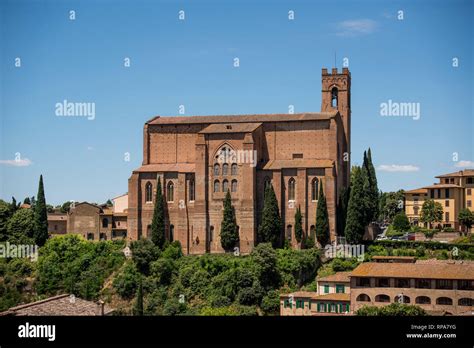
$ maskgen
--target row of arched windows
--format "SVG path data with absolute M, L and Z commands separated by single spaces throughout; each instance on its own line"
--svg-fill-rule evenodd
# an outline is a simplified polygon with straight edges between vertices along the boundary
M 453 300 L 448 297 L 439 297 L 435 300 L 437 305 L 453 305 Z M 462 298 L 458 300 L 458 306 L 474 306 L 474 300 L 470 298 Z M 415 304 L 431 304 L 431 299 L 426 296 L 419 296 L 415 298 Z M 380 294 L 375 296 L 375 302 L 390 302 L 390 297 L 384 294 Z M 401 296 L 395 296 L 394 301 L 396 302 L 411 303 L 410 297 L 405 295 Z M 357 296 L 356 301 L 363 302 L 371 302 L 370 296 L 366 294 L 361 294 Z
M 229 181 L 226 179 L 225 178 L 222 182 L 222 192 L 227 192 L 229 189 Z M 235 179 L 231 181 L 231 185 L 230 188 L 231 192 L 237 192 L 237 179 L 236 181 Z M 215 180 L 214 183 L 214 187 L 213 191 L 216 192 L 220 192 L 220 189 L 221 185 L 219 180 Z
M 294 201 L 296 197 L 296 181 L 293 177 L 289 179 L 288 184 L 288 200 L 290 201 Z M 319 188 L 319 179 L 317 178 L 313 178 L 311 182 L 311 199 L 312 201 L 316 201 L 318 200 Z M 270 179 L 266 177 L 265 182 L 265 190 L 270 184 Z
M 217 163 L 215 164 L 214 165 L 214 176 L 219 176 L 221 172 L 221 166 Z M 222 175 L 229 175 L 229 165 L 226 163 L 222 165 Z M 231 175 L 237 175 L 238 170 L 237 163 L 236 165 L 235 163 L 231 165 Z
M 174 183 L 171 181 L 169 181 L 166 187 L 166 199 L 169 203 L 174 201 Z M 145 201 L 148 202 L 153 202 L 153 186 L 151 182 L 147 182 L 145 186 Z M 189 180 L 189 200 L 194 202 L 195 198 L 195 185 L 194 180 Z

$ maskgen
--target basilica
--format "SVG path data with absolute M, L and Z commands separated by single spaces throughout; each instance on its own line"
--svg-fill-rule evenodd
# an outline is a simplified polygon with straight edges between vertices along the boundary
M 276 194 L 283 223 L 281 237 L 288 239 L 291 246 L 298 246 L 294 236 L 295 212 L 299 206 L 303 217 L 303 229 L 305 234 L 313 233 L 315 226 L 318 192 L 321 182 L 327 201 L 331 239 L 337 237 L 336 208 L 338 196 L 342 188 L 348 186 L 350 166 L 350 136 L 351 114 L 350 96 L 351 76 L 347 67 L 339 71 L 334 67 L 331 72 L 324 68 L 321 75 L 322 89 L 321 112 L 277 114 L 154 117 L 145 123 L 143 131 L 143 161 L 141 166 L 132 172 L 128 186 L 128 238 L 132 240 L 150 237 L 154 204 L 158 177 L 161 181 L 166 205 L 166 232 L 168 240 L 179 240 L 185 254 L 224 253 L 220 240 L 220 231 L 223 214 L 223 201 L 228 190 L 231 194 L 240 238 L 239 250 L 243 253 L 250 253 L 256 242 L 256 236 L 262 213 L 265 185 L 272 184 Z

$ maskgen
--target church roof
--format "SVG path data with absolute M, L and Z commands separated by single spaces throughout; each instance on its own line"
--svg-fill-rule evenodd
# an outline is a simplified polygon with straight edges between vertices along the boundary
M 474 169 L 464 169 L 466 170 L 461 170 L 457 172 L 436 176 L 436 178 L 449 177 L 456 177 L 469 176 L 474 175 Z
M 291 159 L 287 160 L 271 160 L 265 164 L 263 170 L 274 170 L 286 168 L 332 168 L 334 165 L 334 161 L 326 159 Z
M 134 173 L 141 172 L 172 172 L 191 173 L 195 171 L 195 163 L 168 163 L 170 164 L 163 163 L 165 164 L 152 164 L 144 165 L 133 171 Z
M 261 123 L 213 123 L 208 126 L 198 133 L 204 134 L 215 133 L 247 133 L 252 132 L 258 128 L 263 124 Z
M 308 113 L 288 114 L 265 114 L 243 115 L 225 115 L 203 116 L 177 116 L 165 117 L 157 116 L 146 123 L 149 124 L 181 124 L 230 123 L 248 123 L 271 122 L 284 122 L 301 121 L 324 120 L 328 120 L 335 117 L 338 113 L 338 111 L 334 111 L 330 112 L 326 112 L 316 113 L 312 112 Z

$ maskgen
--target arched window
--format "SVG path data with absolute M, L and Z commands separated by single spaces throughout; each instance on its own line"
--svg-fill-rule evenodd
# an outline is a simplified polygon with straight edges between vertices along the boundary
M 359 294 L 356 299 L 356 301 L 363 302 L 369 302 L 371 301 L 370 297 L 366 294 Z
M 107 218 L 103 218 L 102 223 L 102 227 L 104 228 L 108 227 L 108 220 Z
M 438 299 L 437 297 L 436 304 L 441 305 L 452 305 L 453 303 L 452 299 L 447 297 L 439 297 Z
M 318 186 L 319 182 L 318 178 L 314 178 L 312 181 L 311 186 L 311 200 L 313 201 L 317 201 L 318 199 Z
M 226 193 L 227 192 L 229 188 L 228 185 L 228 180 L 223 180 L 222 188 L 224 193 Z
M 418 304 L 431 304 L 431 299 L 429 297 L 425 296 L 418 296 L 417 298 L 416 296 L 415 303 Z
M 218 176 L 220 171 L 220 167 L 219 164 L 216 163 L 214 166 L 214 175 L 217 176 Z
M 292 238 L 292 225 L 287 225 L 286 232 L 286 237 L 290 242 Z
M 153 200 L 153 187 L 151 183 L 152 182 L 147 182 L 145 188 L 145 202 L 152 202 Z
M 237 175 L 238 168 L 236 163 L 232 164 L 231 169 L 231 175 Z
M 336 87 L 333 87 L 331 91 L 331 106 L 333 107 L 337 107 L 338 105 L 338 91 Z
M 214 183 L 214 192 L 219 192 L 220 184 L 219 185 L 219 180 L 215 180 Z
M 390 297 L 388 295 L 380 294 L 375 297 L 375 302 L 390 302 Z
M 293 178 L 291 178 L 288 183 L 288 200 L 290 201 L 294 201 L 295 199 L 295 179 Z
M 461 306 L 474 306 L 474 300 L 471 298 L 462 298 L 458 300 L 458 305 Z
M 231 185 L 231 192 L 237 192 L 237 180 L 232 180 Z
M 167 201 L 169 202 L 173 202 L 174 200 L 174 185 L 172 181 L 169 181 L 167 187 Z
M 193 179 L 192 178 L 189 182 L 189 199 L 190 201 L 194 201 L 195 199 L 195 183 Z
M 269 177 L 267 177 L 269 176 L 265 177 L 264 182 L 264 189 L 268 189 L 266 188 L 270 187 L 271 183 L 271 181 Z
M 222 174 L 223 175 L 228 175 L 228 167 L 229 167 L 227 163 L 225 163 L 224 165 L 223 163 Z
M 171 243 L 174 239 L 174 225 L 170 225 L 169 232 L 169 240 Z
M 411 302 L 411 301 L 410 297 L 409 297 L 405 295 L 399 296 L 401 295 L 398 295 L 396 296 L 394 301 L 400 303 L 404 303 L 406 304 Z

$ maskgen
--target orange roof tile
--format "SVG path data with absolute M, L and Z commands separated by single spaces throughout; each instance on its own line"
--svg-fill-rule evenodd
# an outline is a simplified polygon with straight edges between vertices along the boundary
M 417 263 L 389 263 L 367 262 L 361 264 L 352 271 L 352 277 L 383 277 L 406 278 L 433 279 L 451 279 L 474 280 L 474 264 L 468 263 L 455 263 L 451 264 L 447 263 L 437 263 L 433 264 Z
M 334 161 L 326 159 L 293 159 L 289 160 L 271 160 L 265 164 L 263 170 L 275 170 L 285 168 L 332 168 L 334 165 Z
M 338 301 L 350 301 L 350 294 L 348 293 L 329 293 L 331 294 L 326 294 L 313 297 L 312 299 L 315 300 L 319 300 Z
M 461 170 L 457 172 L 450 173 L 442 175 L 436 176 L 436 178 L 449 177 L 453 177 L 470 176 L 474 176 L 474 169 L 464 169 L 466 170 Z
M 261 123 L 215 123 L 208 126 L 198 133 L 204 134 L 215 133 L 245 133 L 252 132 L 258 128 L 263 124 Z
M 195 171 L 195 163 L 170 163 L 168 164 L 152 164 L 144 165 L 138 168 L 133 171 L 134 173 L 141 172 L 174 172 L 191 173 Z

